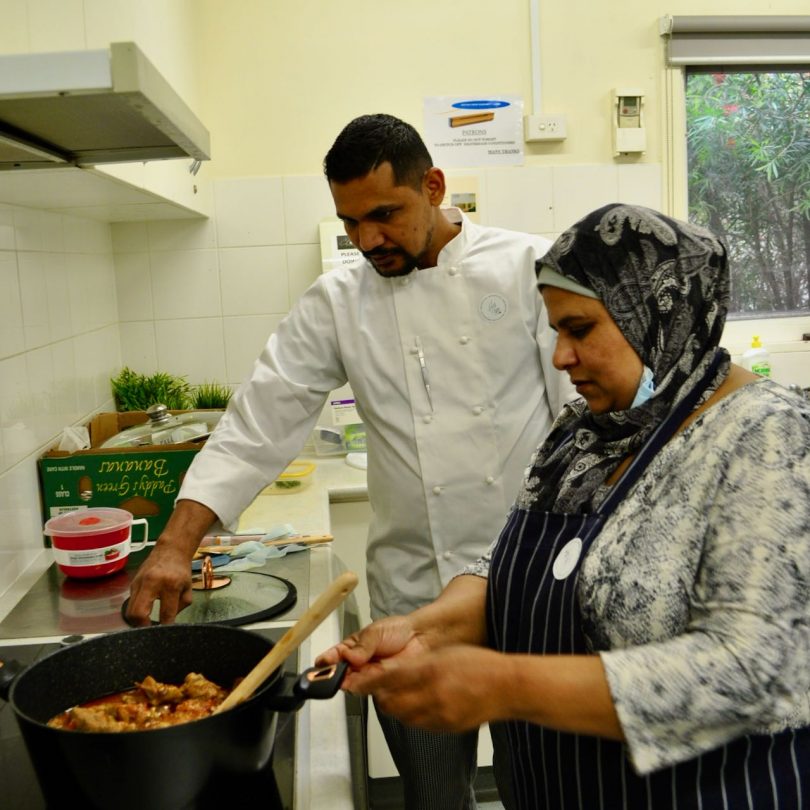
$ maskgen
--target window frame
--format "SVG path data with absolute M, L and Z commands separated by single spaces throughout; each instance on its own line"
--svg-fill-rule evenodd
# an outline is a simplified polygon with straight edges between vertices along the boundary
M 688 219 L 688 174 L 686 96 L 687 67 L 736 70 L 765 71 L 800 67 L 810 63 L 810 16 L 794 17 L 734 16 L 674 17 L 667 15 L 660 20 L 660 32 L 665 42 L 663 124 L 664 198 L 669 210 L 678 218 Z M 737 315 L 726 322 L 722 341 L 734 356 L 740 354 L 749 347 L 752 335 L 759 334 L 771 351 L 794 351 L 799 347 L 810 352 L 810 342 L 802 341 L 802 335 L 810 333 L 810 313 L 803 315 L 774 315 L 751 317 Z M 724 39 L 729 42 L 739 41 L 747 51 L 734 56 L 733 49 L 725 48 L 716 62 L 703 54 L 698 61 L 691 61 L 678 54 L 672 55 L 672 42 L 677 39 L 679 30 L 684 31 L 703 48 Z M 791 62 L 777 56 L 767 45 L 785 29 L 798 32 L 799 46 L 791 45 Z M 750 43 L 758 43 L 762 46 L 759 55 L 751 56 Z M 753 39 L 751 34 L 762 34 Z

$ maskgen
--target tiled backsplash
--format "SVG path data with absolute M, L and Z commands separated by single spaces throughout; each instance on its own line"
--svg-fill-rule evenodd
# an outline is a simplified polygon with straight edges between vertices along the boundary
M 145 373 L 160 370 L 183 375 L 193 384 L 208 380 L 236 385 L 248 374 L 261 347 L 290 306 L 320 273 L 319 221 L 335 215 L 327 184 L 321 175 L 231 178 L 214 183 L 215 216 L 211 219 L 106 224 L 34 209 L 0 206 L 0 526 L 0 596 L 41 551 L 36 459 L 57 439 L 63 426 L 84 421 L 95 411 L 112 407 L 109 380 L 123 364 Z M 660 165 L 612 165 L 502 168 L 477 172 L 480 222 L 553 236 L 584 212 L 617 199 L 661 207 Z
M 109 224 L 42 211 L 0 205 L 0 527 L 0 595 L 41 551 L 40 531 L 41 524 L 36 459 L 57 437 L 63 428 L 110 404 L 109 376 L 121 364 L 113 253 Z
M 143 371 L 161 370 L 186 375 L 192 384 L 208 380 L 238 384 L 248 373 L 267 336 L 297 298 L 321 272 L 318 222 L 335 215 L 326 180 L 319 176 L 233 178 L 214 182 L 215 214 L 213 221 L 171 221 L 112 225 L 119 307 L 122 362 Z M 622 199 L 661 207 L 660 166 L 642 165 L 491 169 L 478 173 L 481 222 L 553 236 L 582 214 L 606 202 Z

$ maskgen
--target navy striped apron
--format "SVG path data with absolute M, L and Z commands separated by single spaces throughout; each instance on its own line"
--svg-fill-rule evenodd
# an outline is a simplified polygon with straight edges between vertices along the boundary
M 520 810 L 636 810 L 701 809 L 801 810 L 810 807 L 810 728 L 777 734 L 744 737 L 687 762 L 641 777 L 632 770 L 623 743 L 596 737 L 564 733 L 525 722 L 507 722 L 515 800 Z M 488 583 L 487 616 L 490 644 L 500 651 L 513 653 L 586 654 L 591 652 L 584 637 L 576 593 L 579 565 L 605 521 L 690 411 L 716 370 L 718 357 L 701 382 L 652 435 L 600 506 L 598 514 L 574 515 L 514 510 L 494 550 Z

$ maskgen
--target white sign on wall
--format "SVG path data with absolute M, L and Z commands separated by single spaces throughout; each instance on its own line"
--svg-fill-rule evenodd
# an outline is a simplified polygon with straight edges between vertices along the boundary
M 323 273 L 343 265 L 353 264 L 362 258 L 362 254 L 353 244 L 346 234 L 343 222 L 337 219 L 322 220 L 319 227 L 320 233 L 322 268 Z
M 426 143 L 437 167 L 472 167 L 498 165 L 522 165 L 524 161 L 523 136 L 523 102 L 519 96 L 506 95 L 479 97 L 425 97 L 423 106 Z

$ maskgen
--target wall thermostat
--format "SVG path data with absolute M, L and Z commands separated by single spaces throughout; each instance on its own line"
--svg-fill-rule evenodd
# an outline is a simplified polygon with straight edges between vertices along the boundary
M 612 104 L 612 124 L 614 153 L 618 155 L 644 152 L 646 148 L 646 136 L 643 117 L 644 91 L 637 89 L 620 88 L 613 90 L 611 94 Z

